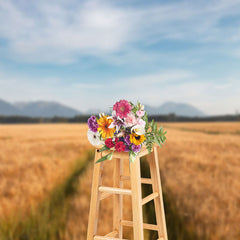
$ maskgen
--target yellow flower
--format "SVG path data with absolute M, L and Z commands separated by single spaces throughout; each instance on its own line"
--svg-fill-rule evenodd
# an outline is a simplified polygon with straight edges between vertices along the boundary
M 107 117 L 109 116 L 102 116 L 101 118 L 97 120 L 98 126 L 99 124 L 98 130 L 101 135 L 102 138 L 112 138 L 114 134 L 115 130 L 115 126 L 114 128 L 109 128 L 109 127 L 113 121 L 113 119 L 108 119 Z
M 136 144 L 134 145 L 139 145 L 144 142 L 146 138 L 145 137 L 142 133 L 142 135 L 137 135 L 136 133 L 132 133 L 131 135 L 130 133 L 130 139 L 131 143 Z

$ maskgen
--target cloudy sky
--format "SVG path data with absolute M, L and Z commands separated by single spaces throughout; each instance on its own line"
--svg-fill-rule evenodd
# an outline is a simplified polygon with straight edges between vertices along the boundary
M 90 108 L 99 108 L 112 105 L 115 100 L 124 98 L 134 101 L 139 100 L 144 103 L 156 106 L 166 101 L 190 103 L 209 115 L 215 114 L 234 113 L 240 110 L 240 0 L 204 0 L 200 1 L 134 0 L 80 0 L 38 0 L 34 1 L 22 0 L 0 0 L 0 98 L 11 102 L 20 101 L 46 100 L 57 101 L 84 111 Z

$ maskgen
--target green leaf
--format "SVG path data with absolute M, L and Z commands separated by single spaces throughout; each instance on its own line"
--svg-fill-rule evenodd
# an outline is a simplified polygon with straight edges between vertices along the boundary
M 153 130 L 155 134 L 157 131 L 157 123 L 155 123 L 153 127 Z
M 95 163 L 97 163 L 107 160 L 111 160 L 112 158 L 113 152 L 112 152 L 108 154 L 96 161 Z
M 110 149 L 110 147 L 109 149 L 106 145 L 102 147 L 99 151 L 100 152 L 105 151 Z
M 146 133 L 147 132 L 149 128 L 149 125 L 148 118 L 146 110 L 145 113 L 143 117 L 142 118 L 146 123 L 145 128 Z
M 132 152 L 134 151 L 129 151 L 129 157 L 130 163 L 133 163 L 136 158 L 138 154 L 139 153 Z
M 159 137 L 160 136 L 155 136 L 155 141 L 161 148 L 161 141 Z
M 151 125 L 151 130 L 154 131 L 154 118 L 151 122 L 150 127 Z

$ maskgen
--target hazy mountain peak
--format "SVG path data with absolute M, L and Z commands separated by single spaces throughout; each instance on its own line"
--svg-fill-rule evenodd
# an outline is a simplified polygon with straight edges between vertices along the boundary
M 63 117 L 72 117 L 76 115 L 81 115 L 80 111 L 79 111 L 75 109 L 53 101 L 44 101 L 38 100 L 40 101 L 24 102 L 17 102 L 14 104 L 23 114 L 24 115 L 34 117 L 52 117 L 56 116 Z
M 183 103 L 177 103 L 170 101 L 168 101 L 157 107 L 152 107 L 148 105 L 145 105 L 145 107 L 149 115 L 163 115 L 173 113 L 179 116 L 186 116 L 191 117 L 200 116 L 204 116 L 205 114 L 201 111 L 195 107 L 189 104 Z
M 5 101 L 1 99 L 0 100 L 0 115 L 19 115 L 20 113 L 20 111 L 13 105 L 12 104 Z
M 7 116 L 15 115 L 19 115 L 33 117 L 52 117 L 56 116 L 63 117 L 73 117 L 77 115 L 81 115 L 81 112 L 73 108 L 64 105 L 54 101 L 46 101 L 38 100 L 40 101 L 22 102 L 16 102 L 13 104 L 7 102 L 3 100 L 0 100 L 0 115 L 9 115 Z M 153 107 L 145 104 L 145 108 L 149 115 L 164 115 L 168 114 L 173 113 L 179 116 L 187 116 L 189 117 L 202 116 L 206 115 L 201 111 L 190 104 L 182 103 L 177 103 L 170 101 L 168 101 L 157 107 Z M 101 112 L 105 112 L 98 109 L 93 109 L 86 112 L 86 114 L 96 114 Z M 106 114 L 109 110 L 107 112 L 105 111 Z

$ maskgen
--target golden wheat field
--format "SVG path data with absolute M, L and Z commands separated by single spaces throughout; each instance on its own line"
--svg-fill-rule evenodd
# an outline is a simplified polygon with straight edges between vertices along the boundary
M 7 217 L 10 213 L 15 213 L 20 209 L 24 212 L 35 204 L 43 199 L 54 186 L 60 182 L 67 176 L 72 165 L 76 159 L 80 157 L 83 152 L 90 147 L 85 135 L 87 127 L 81 124 L 73 125 L 58 124 L 54 125 L 0 125 L 0 213 L 0 217 Z
M 240 123 L 162 123 L 167 131 L 167 142 L 163 148 L 159 148 L 159 157 L 163 189 L 169 194 L 176 205 L 177 210 L 184 220 L 188 228 L 193 229 L 203 239 L 224 240 L 240 240 Z M 52 188 L 64 179 L 69 173 L 69 169 L 76 159 L 80 157 L 84 150 L 91 148 L 86 138 L 87 125 L 77 124 L 45 124 L 40 125 L 0 125 L 0 215 L 8 216 L 20 210 L 27 209 L 30 205 L 39 203 L 50 192 Z M 65 240 L 85 240 L 88 219 L 93 163 L 79 179 L 80 189 L 70 202 L 70 209 L 67 220 Z M 99 223 L 99 233 L 107 233 L 111 231 L 111 197 L 104 200 L 101 204 L 101 211 Z M 104 184 L 111 185 L 112 173 L 112 162 L 104 162 Z M 124 219 L 131 219 L 131 200 L 129 196 L 124 201 Z M 131 230 L 124 227 L 125 235 L 131 239 Z M 127 175 L 129 164 L 125 161 L 124 169 Z M 128 183 L 123 187 L 128 187 Z

